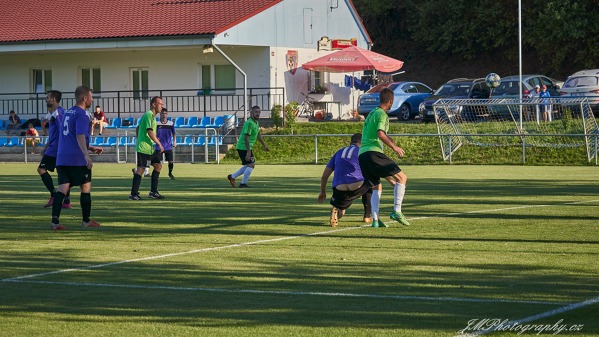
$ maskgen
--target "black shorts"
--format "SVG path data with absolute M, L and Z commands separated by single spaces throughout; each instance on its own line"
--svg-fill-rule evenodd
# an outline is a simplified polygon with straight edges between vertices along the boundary
M 373 151 L 369 151 L 359 155 L 359 162 L 362 173 L 366 181 L 368 181 L 371 185 L 373 187 L 381 183 L 380 178 L 390 177 L 402 171 L 395 162 L 387 157 L 384 153 Z
M 56 157 L 49 156 L 45 154 L 42 158 L 38 167 L 40 169 L 44 169 L 48 171 L 54 172 L 54 171 L 56 167 Z
M 57 166 L 58 180 L 58 184 L 61 185 L 69 183 L 71 187 L 74 186 L 80 186 L 86 183 L 91 182 L 92 176 L 92 171 L 85 166 Z
M 174 160 L 174 155 L 172 150 L 164 150 L 163 152 L 165 161 L 168 162 L 173 162 Z M 153 156 L 156 156 L 162 163 L 162 160 L 163 156 L 161 155 L 159 150 L 155 150 Z
M 250 157 L 250 161 L 246 161 L 245 156 L 246 158 L 247 152 L 247 150 L 239 150 L 239 149 L 237 150 L 242 163 L 242 165 L 246 165 L 250 164 L 255 163 L 255 159 L 253 155 Z
M 357 190 L 351 191 L 340 191 L 333 187 L 333 194 L 330 200 L 330 204 L 335 207 L 339 209 L 344 210 L 350 207 L 352 203 L 352 201 L 360 197 L 369 191 L 372 193 L 371 186 L 366 182 L 360 186 Z
M 138 152 L 137 153 L 137 167 L 141 167 L 148 168 L 153 164 L 157 164 L 161 163 L 161 159 L 162 157 L 159 151 L 155 151 L 154 153 L 150 155 Z

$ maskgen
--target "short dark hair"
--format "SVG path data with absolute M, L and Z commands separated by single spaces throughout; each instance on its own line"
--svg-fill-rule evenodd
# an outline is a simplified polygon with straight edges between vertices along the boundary
M 9 114 L 12 114 L 16 112 L 14 110 L 10 110 Z
M 357 133 L 353 135 L 352 134 L 351 140 L 351 144 L 356 144 L 361 143 L 362 138 L 362 134 L 361 133 Z
M 251 110 L 256 110 L 254 109 L 261 110 L 260 106 L 256 105 L 254 106 L 253 107 L 252 105 Z
M 150 102 L 151 105 L 156 103 L 158 99 L 163 99 L 159 96 L 156 96 L 152 97 L 152 98 Z
M 51 97 L 58 103 L 59 103 L 62 97 L 62 93 L 60 91 L 56 90 L 49 90 L 47 94 Z
M 161 112 L 164 113 L 164 112 L 168 112 L 167 108 L 162 108 Z
M 88 87 L 86 86 L 80 86 L 76 88 L 75 93 L 75 98 L 77 102 L 79 102 L 83 101 L 83 98 L 93 91 Z
M 98 105 L 94 108 L 101 108 L 100 105 Z
M 380 95 L 380 103 L 382 104 L 389 103 L 394 97 L 394 93 L 391 89 L 387 88 L 385 88 L 381 90 Z

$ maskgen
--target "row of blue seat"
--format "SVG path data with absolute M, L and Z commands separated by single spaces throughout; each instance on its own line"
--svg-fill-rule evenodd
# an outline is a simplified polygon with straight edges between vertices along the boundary
M 194 116 L 187 119 L 184 117 L 176 117 L 173 124 L 174 124 L 175 128 L 219 128 L 226 124 L 228 124 L 231 119 L 233 120 L 232 124 L 236 126 L 237 122 L 236 117 L 232 115 L 215 116 L 214 120 L 208 116 L 200 118 Z M 130 117 L 124 118 L 117 117 L 112 119 L 107 129 L 128 128 L 136 128 L 142 118 L 135 119 Z M 126 123 L 126 127 L 122 125 Z M 128 121 L 125 123 L 122 121 Z
M 206 145 L 222 145 L 222 136 L 209 136 L 197 135 L 195 136 L 177 136 L 177 146 Z M 118 146 L 136 146 L 136 137 L 117 137 L 113 136 L 103 137 L 100 136 L 96 137 L 92 136 L 90 143 L 93 146 L 116 146 L 118 141 Z M 10 147 L 23 146 L 23 137 L 0 137 L 0 147 Z M 46 144 L 48 137 L 44 136 L 40 138 L 40 142 L 37 146 L 43 146 Z M 207 138 L 209 142 L 205 142 Z

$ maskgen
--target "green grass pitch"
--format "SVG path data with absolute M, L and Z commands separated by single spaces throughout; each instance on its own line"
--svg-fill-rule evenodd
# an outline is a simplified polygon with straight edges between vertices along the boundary
M 62 211 L 61 222 L 68 230 L 54 233 L 49 227 L 52 210 L 41 208 L 49 196 L 36 172 L 37 164 L 0 164 L 0 336 L 457 336 L 462 332 L 496 336 L 518 336 L 518 330 L 507 330 L 507 322 L 516 328 L 562 325 L 573 331 L 560 331 L 559 336 L 599 336 L 599 168 L 591 167 L 469 166 L 402 166 L 409 178 L 403 209 L 412 226 L 402 227 L 389 220 L 390 228 L 373 229 L 361 224 L 361 203 L 353 204 L 336 229 L 327 226 L 330 206 L 316 202 L 322 165 L 257 165 L 250 181 L 251 189 L 232 189 L 225 177 L 239 166 L 175 164 L 175 181 L 163 175 L 159 189 L 166 200 L 147 200 L 150 180 L 144 177 L 140 191 L 144 201 L 127 201 L 131 183 L 131 164 L 96 164 L 93 171 L 92 218 L 103 224 L 99 229 L 80 229 L 81 213 L 78 187 L 73 190 L 73 208 Z M 384 184 L 381 213 L 386 220 L 392 206 L 392 188 Z M 473 323 L 484 319 L 507 320 L 502 327 L 485 330 Z M 533 329 L 521 335 L 537 335 Z

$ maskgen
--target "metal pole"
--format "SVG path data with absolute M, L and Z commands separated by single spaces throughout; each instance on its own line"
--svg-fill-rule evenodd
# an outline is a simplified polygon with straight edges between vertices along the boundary
M 451 166 L 452 162 L 452 140 L 451 135 L 448 135 L 449 143 L 449 163 Z
M 525 152 L 526 144 L 526 139 L 524 134 L 521 135 L 522 143 L 522 164 L 524 165 L 526 162 L 526 156 Z
M 315 164 L 318 164 L 318 137 L 316 134 L 314 138 L 315 152 Z
M 521 11 L 522 5 L 522 1 L 518 0 L 518 32 L 519 54 L 519 91 L 520 103 L 519 107 L 520 131 L 521 133 L 523 129 L 522 117 L 522 9 Z
M 598 164 L 598 153 L 599 155 L 598 146 L 598 137 L 599 135 L 595 134 L 595 166 L 599 165 Z
M 247 88 L 247 76 L 245 72 L 227 55 L 216 45 L 212 44 L 213 47 L 226 59 L 241 73 L 243 77 L 244 87 L 244 119 L 247 120 L 248 118 L 248 106 L 249 98 Z

